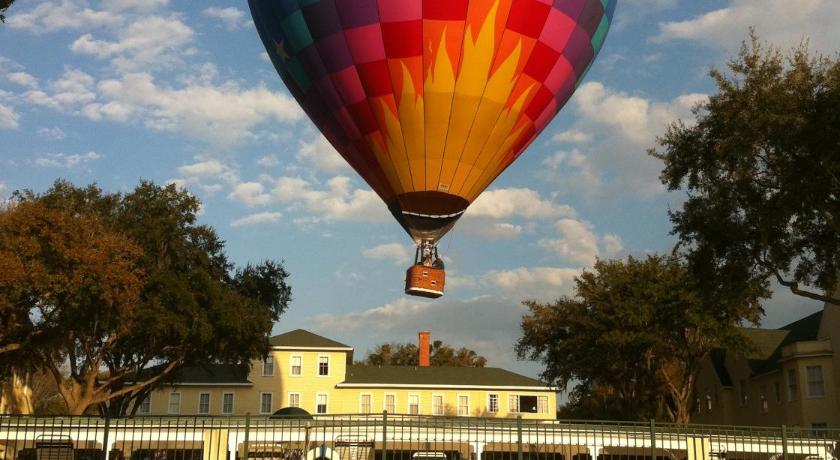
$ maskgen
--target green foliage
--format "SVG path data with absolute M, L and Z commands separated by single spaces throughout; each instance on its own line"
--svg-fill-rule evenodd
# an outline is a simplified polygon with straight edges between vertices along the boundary
M 688 198 L 681 208 L 669 214 L 692 269 L 698 277 L 734 293 L 748 291 L 772 278 L 799 295 L 840 305 L 840 298 L 831 295 L 837 284 L 840 265 L 840 59 L 811 55 L 805 45 L 784 56 L 778 49 L 762 46 L 754 34 L 728 66 L 728 72 L 714 70 L 710 73 L 717 85 L 717 93 L 695 110 L 696 124 L 674 123 L 659 141 L 661 151 L 650 151 L 665 164 L 661 178 L 670 190 L 686 190 Z
M 5 16 L 6 11 L 10 8 L 12 4 L 14 4 L 15 0 L 0 0 L 0 22 L 5 22 L 6 17 Z
M 641 261 L 631 257 L 624 261 L 597 261 L 593 271 L 585 271 L 576 279 L 575 297 L 563 297 L 549 305 L 526 300 L 529 311 L 521 320 L 522 335 L 515 347 L 520 358 L 540 361 L 545 366 L 542 379 L 564 389 L 574 386 L 571 392 L 569 410 L 582 416 L 616 418 L 630 420 L 651 418 L 663 413 L 673 422 L 688 423 L 694 394 L 694 384 L 703 362 L 713 348 L 720 346 L 744 347 L 738 326 L 744 319 L 757 319 L 757 298 L 751 303 L 742 303 L 702 292 L 681 261 L 672 257 L 650 256 Z
M 373 365 L 414 366 L 419 365 L 419 355 L 417 345 L 410 343 L 386 343 L 375 346 L 374 351 L 370 352 L 360 364 Z M 472 367 L 485 367 L 487 359 L 479 355 L 474 351 L 464 347 L 457 349 L 438 340 L 430 344 L 430 366 Z
M 236 270 L 224 254 L 224 243 L 210 226 L 196 224 L 196 217 L 200 204 L 195 197 L 173 185 L 162 187 L 143 181 L 131 192 L 124 194 L 106 194 L 95 186 L 81 188 L 60 180 L 46 193 L 39 195 L 29 192 L 15 193 L 14 200 L 22 205 L 33 203 L 54 211 L 77 216 L 90 216 L 108 230 L 117 234 L 136 251 L 137 274 L 143 277 L 133 300 L 122 304 L 118 314 L 103 317 L 103 304 L 90 295 L 71 305 L 45 297 L 45 290 L 32 294 L 33 302 L 50 305 L 51 310 L 63 314 L 54 320 L 53 329 L 60 332 L 60 339 L 37 348 L 41 365 L 53 371 L 57 381 L 64 385 L 58 368 L 66 362 L 70 364 L 69 389 L 64 393 L 71 413 L 80 413 L 93 406 L 117 415 L 131 412 L 150 391 L 181 365 L 218 362 L 241 363 L 265 354 L 268 348 L 267 337 L 273 325 L 285 311 L 291 299 L 291 291 L 285 282 L 288 275 L 281 263 L 268 261 Z M 74 285 L 87 286 L 85 279 Z M 92 391 L 87 385 L 94 382 Z

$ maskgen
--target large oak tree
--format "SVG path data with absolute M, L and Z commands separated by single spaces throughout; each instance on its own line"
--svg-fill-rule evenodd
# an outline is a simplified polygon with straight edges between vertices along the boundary
M 799 296 L 840 305 L 840 297 L 835 293 L 840 265 L 840 58 L 812 55 L 804 45 L 786 55 L 775 48 L 764 46 L 753 35 L 724 71 L 712 70 L 711 75 L 717 85 L 717 92 L 695 110 L 696 124 L 674 123 L 659 141 L 660 149 L 650 152 L 666 164 L 661 178 L 670 190 L 685 190 L 688 196 L 681 208 L 670 213 L 677 234 L 692 269 L 700 279 L 723 278 L 722 286 L 737 290 L 750 283 L 774 280 Z
M 663 413 L 671 422 L 689 423 L 697 377 L 711 350 L 718 346 L 748 347 L 738 327 L 744 321 L 757 321 L 760 310 L 759 298 L 767 293 L 759 286 L 748 295 L 749 302 L 740 301 L 746 296 L 725 297 L 719 293 L 703 291 L 681 261 L 673 257 L 650 256 L 640 261 L 631 257 L 624 261 L 597 261 L 592 271 L 584 271 L 575 281 L 575 295 L 547 304 L 525 301 L 529 311 L 521 321 L 522 335 L 516 347 L 519 358 L 537 360 L 545 366 L 542 379 L 564 389 L 575 385 L 570 398 L 573 408 L 589 416 L 619 418 L 629 420 L 647 419 Z
M 260 356 L 267 351 L 267 335 L 290 301 L 291 291 L 285 282 L 288 274 L 280 263 L 270 261 L 237 269 L 226 258 L 223 242 L 212 228 L 195 222 L 200 203 L 195 197 L 173 185 L 162 187 L 144 181 L 128 194 L 106 193 L 94 186 L 81 188 L 59 181 L 46 194 L 16 193 L 5 215 L 33 205 L 59 215 L 85 216 L 101 226 L 104 234 L 114 235 L 113 248 L 97 248 L 88 241 L 79 250 L 99 256 L 100 266 L 93 267 L 91 277 L 78 277 L 67 283 L 71 292 L 81 292 L 70 300 L 55 296 L 52 289 L 39 287 L 44 282 L 36 271 L 21 286 L 27 289 L 24 299 L 31 312 L 46 309 L 47 315 L 28 315 L 36 323 L 28 323 L 21 315 L 16 317 L 22 324 L 19 334 L 26 346 L 18 349 L 28 355 L 29 361 L 54 376 L 71 414 L 80 414 L 93 407 L 112 414 L 131 413 L 156 385 L 162 384 L 180 365 L 219 362 L 241 363 Z M 132 262 L 137 282 L 114 282 L 113 288 L 134 296 L 108 303 L 101 300 L 110 292 L 89 281 L 97 276 L 116 276 L 119 266 L 111 263 L 114 257 Z M 7 240 L 4 248 L 14 254 L 27 247 L 25 240 L 53 223 L 51 216 L 28 231 L 14 233 L 15 240 Z M 53 271 L 43 275 L 46 280 L 54 273 L 68 277 L 64 265 L 54 263 L 51 249 L 32 258 L 48 264 Z M 14 290 L 2 289 L 1 298 L 19 299 Z M 3 354 L 0 358 L 15 367 L 21 362 Z M 87 223 L 77 222 L 75 226 L 86 227 Z

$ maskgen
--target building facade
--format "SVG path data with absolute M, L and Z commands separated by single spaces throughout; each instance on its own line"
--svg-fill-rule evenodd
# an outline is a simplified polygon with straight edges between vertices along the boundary
M 352 364 L 353 349 L 346 345 L 301 329 L 270 338 L 270 351 L 265 360 L 252 362 L 250 366 L 216 365 L 199 368 L 186 368 L 177 373 L 172 382 L 153 392 L 140 408 L 139 415 L 269 415 L 283 407 L 299 407 L 313 414 L 344 414 L 387 413 L 450 416 L 517 417 L 532 419 L 552 419 L 556 417 L 556 391 L 541 382 L 500 368 L 429 367 L 428 356 L 420 356 L 421 366 L 369 366 Z
M 749 353 L 734 353 L 727 350 L 715 350 L 702 371 L 698 381 L 693 422 L 736 425 L 799 427 L 816 431 L 825 428 L 840 428 L 840 355 L 833 350 L 840 350 L 840 307 L 826 303 L 823 310 L 777 329 L 750 328 L 743 330 L 754 346 Z

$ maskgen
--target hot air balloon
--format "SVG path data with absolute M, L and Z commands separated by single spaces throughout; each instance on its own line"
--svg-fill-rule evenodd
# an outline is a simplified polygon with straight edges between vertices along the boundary
M 437 256 L 437 242 L 448 232 L 480 193 L 524 151 L 569 99 L 587 71 L 607 35 L 617 0 L 248 0 L 254 22 L 274 66 L 293 96 L 327 139 L 388 206 L 389 210 L 418 246 L 414 265 L 408 270 L 406 293 L 435 298 L 443 294 L 444 272 Z

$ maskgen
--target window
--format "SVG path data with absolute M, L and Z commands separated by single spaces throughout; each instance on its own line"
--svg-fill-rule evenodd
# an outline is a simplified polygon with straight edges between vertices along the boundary
M 459 416 L 469 416 L 470 414 L 469 400 L 469 396 L 465 395 L 459 395 L 458 398 L 458 412 L 457 412 Z
M 147 415 L 151 413 L 151 398 L 150 396 L 146 396 L 145 398 L 140 404 L 138 408 L 137 413 L 143 415 Z
M 269 354 L 263 361 L 263 365 L 262 376 L 274 376 L 274 359 L 273 355 Z
M 372 396 L 369 394 L 361 394 L 360 397 L 360 413 L 364 414 L 368 414 L 372 413 Z
M 294 376 L 298 376 L 302 375 L 302 356 L 297 355 L 293 355 L 290 359 L 290 364 L 291 366 L 290 371 L 290 375 Z
M 788 401 L 795 401 L 798 397 L 798 393 L 797 376 L 796 369 L 789 369 L 787 372 Z
M 747 405 L 748 399 L 748 397 L 746 387 L 746 381 L 742 379 L 739 383 L 739 398 L 740 404 L 742 407 Z
M 705 399 L 706 401 L 706 408 L 707 412 L 711 412 L 712 410 L 712 398 L 710 395 L 706 395 Z
M 385 394 L 384 399 L 384 410 L 389 413 L 396 413 L 396 396 L 393 394 Z
M 318 366 L 318 376 L 329 376 L 329 356 L 320 356 Z
M 817 423 L 812 423 L 811 427 L 812 429 L 812 435 L 815 436 L 824 437 L 829 434 L 828 431 L 828 424 L 824 422 L 819 422 Z
M 288 406 L 291 407 L 300 407 L 300 394 L 298 393 L 289 393 L 288 396 Z
M 180 405 L 181 397 L 180 393 L 172 392 L 169 397 L 168 408 L 168 414 L 180 414 Z
M 234 393 L 224 393 L 222 396 L 222 414 L 232 414 L 234 410 Z
M 806 366 L 806 376 L 808 396 L 810 398 L 825 398 L 825 392 L 822 366 Z
M 273 394 L 271 393 L 260 393 L 260 414 L 271 414 L 272 410 Z
M 411 415 L 419 415 L 420 398 L 418 394 L 413 394 L 408 396 L 408 413 Z
M 206 415 L 210 413 L 210 393 L 200 393 L 198 400 L 198 414 L 202 415 Z
M 701 403 L 701 399 L 698 395 L 695 400 L 695 406 L 696 414 L 699 415 L 701 414 L 701 407 L 702 409 Z
M 509 411 L 515 413 L 538 413 L 540 409 L 540 402 L 538 396 L 515 395 L 511 395 L 509 401 Z M 544 397 L 545 413 L 548 413 L 547 405 L 548 407 L 547 397 Z
M 517 395 L 510 395 L 509 398 L 509 412 L 514 413 L 518 413 L 519 411 L 519 396 Z
M 775 400 L 778 405 L 782 402 L 781 387 L 780 383 L 775 381 L 774 386 L 774 390 Z
M 445 411 L 444 406 L 444 400 L 443 395 L 432 395 L 432 411 L 433 415 L 437 415 L 440 416 L 444 415 Z
M 760 410 L 762 414 L 767 414 L 769 411 L 769 407 L 768 402 L 766 396 L 766 385 L 762 385 L 760 388 Z
M 539 396 L 538 399 L 538 413 L 544 414 L 548 414 L 549 412 L 548 397 L 546 396 Z
M 489 394 L 488 397 L 488 412 L 493 413 L 498 413 L 498 409 L 499 403 L 498 405 L 499 395 L 497 394 Z
M 327 414 L 327 395 L 322 393 L 317 395 L 316 400 L 316 414 Z

